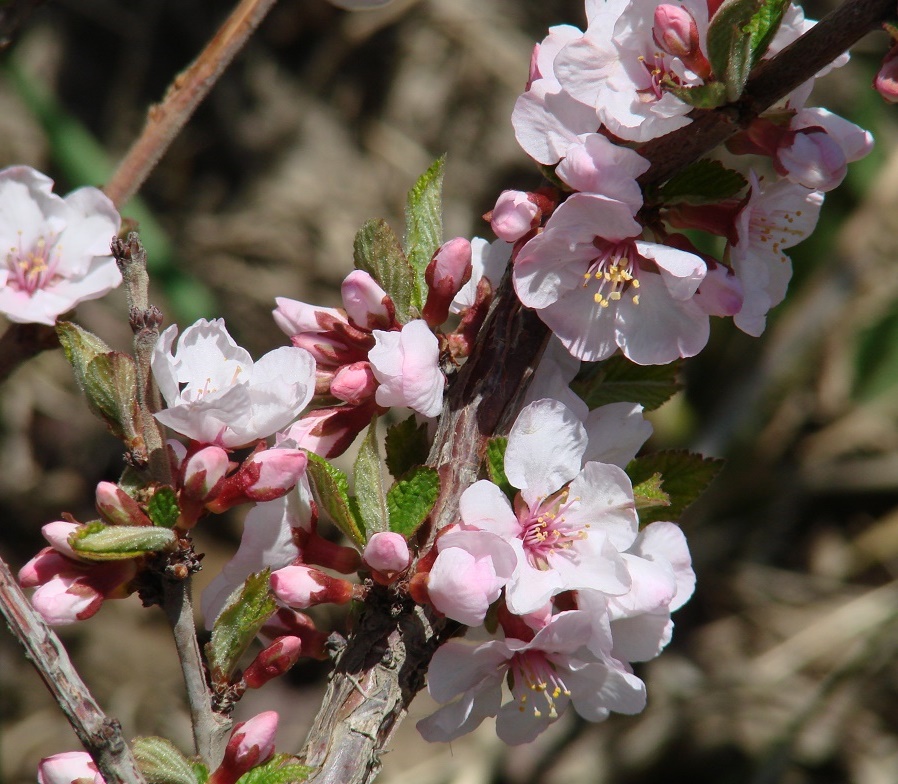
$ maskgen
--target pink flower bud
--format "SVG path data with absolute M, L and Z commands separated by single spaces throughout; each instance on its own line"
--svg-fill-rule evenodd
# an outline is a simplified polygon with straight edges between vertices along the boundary
M 343 341 L 321 333 L 305 332 L 292 336 L 291 341 L 294 346 L 308 351 L 314 358 L 317 366 L 328 368 L 334 368 L 355 361 L 364 356 L 364 352 L 360 352 L 354 347 L 348 345 Z
M 100 608 L 104 599 L 103 594 L 91 586 L 83 576 L 56 576 L 39 587 L 32 597 L 32 604 L 50 626 L 67 625 L 93 616 Z
M 436 251 L 425 272 L 425 278 L 428 288 L 428 295 L 422 314 L 426 322 L 431 326 L 438 326 L 447 319 L 450 306 L 456 295 L 470 278 L 472 273 L 472 250 L 470 241 L 462 237 L 457 237 L 445 243 Z
M 257 689 L 272 679 L 285 673 L 296 663 L 302 651 L 302 640 L 296 636 L 280 636 L 261 652 L 246 669 L 243 675 L 243 680 L 248 688 Z
M 662 4 L 656 7 L 654 15 L 654 24 L 652 30 L 654 40 L 661 49 L 675 57 L 679 57 L 690 69 L 703 78 L 710 76 L 711 71 L 709 63 L 701 51 L 698 28 L 694 18 L 686 9 L 676 5 Z
M 188 499 L 200 502 L 206 502 L 215 496 L 222 488 L 230 463 L 230 459 L 227 451 L 217 446 L 207 446 L 190 456 L 183 466 L 182 492 Z
M 784 137 L 783 143 L 776 151 L 775 165 L 779 173 L 788 174 L 790 179 L 808 188 L 825 191 L 831 190 L 841 183 L 847 172 L 847 161 L 841 145 L 822 128 L 805 128 Z
M 248 771 L 266 762 L 273 756 L 275 748 L 274 742 L 278 724 L 278 714 L 273 711 L 266 711 L 245 722 L 237 724 L 227 745 L 221 766 L 209 777 L 206 784 L 232 784 Z
M 370 568 L 390 578 L 404 571 L 409 565 L 411 558 L 407 542 L 400 534 L 392 532 L 379 532 L 372 535 L 366 544 L 363 554 L 363 560 Z
M 523 236 L 539 223 L 541 212 L 538 204 L 532 199 L 530 194 L 521 191 L 507 190 L 501 193 L 489 217 L 491 226 L 496 236 L 507 242 L 514 242 Z
M 270 501 L 281 497 L 295 487 L 305 471 L 308 456 L 302 450 L 286 448 L 258 449 L 246 459 L 237 472 L 226 479 L 219 493 L 207 504 L 207 508 L 214 513 L 219 513 L 241 503 Z
M 70 558 L 77 560 L 79 557 L 69 543 L 69 537 L 82 526 L 78 524 L 65 521 L 56 521 L 42 526 L 42 534 L 54 550 Z
M 873 86 L 886 101 L 893 103 L 898 102 L 898 43 L 892 47 L 883 60 L 880 68 L 873 82 Z
M 48 547 L 43 549 L 20 569 L 18 576 L 18 581 L 23 588 L 31 588 L 44 584 L 59 574 L 77 575 L 81 573 L 78 564 L 67 558 L 53 548 Z
M 743 289 L 740 281 L 732 270 L 724 265 L 719 264 L 713 267 L 709 266 L 707 273 L 693 299 L 700 308 L 709 315 L 723 317 L 733 316 L 741 311 L 743 303 Z
M 325 645 L 328 638 L 327 634 L 318 630 L 313 620 L 307 615 L 289 608 L 281 607 L 276 612 L 260 630 L 259 635 L 263 640 L 270 640 L 272 644 L 277 638 L 285 636 L 292 636 L 301 640 L 302 655 L 307 658 L 312 658 L 323 661 L 329 658 Z
M 270 581 L 271 587 L 276 597 L 285 604 L 296 609 L 303 609 L 323 603 L 346 604 L 352 597 L 352 584 L 339 578 L 334 578 L 316 569 L 302 565 L 291 565 L 275 571 L 271 574 Z
M 331 542 L 317 534 L 317 532 L 294 528 L 294 542 L 298 548 L 301 560 L 306 564 L 313 564 L 345 574 L 352 574 L 358 571 L 361 564 L 361 557 L 357 549 Z
M 369 362 L 365 361 L 342 366 L 334 375 L 330 385 L 330 393 L 335 397 L 349 404 L 358 405 L 373 396 L 378 385 Z
M 272 312 L 275 321 L 285 334 L 291 337 L 304 332 L 318 332 L 331 330 L 336 323 L 346 323 L 346 316 L 337 309 L 313 306 L 293 299 L 281 297 L 276 297 L 277 308 Z
M 357 435 L 369 425 L 373 414 L 381 412 L 375 400 L 368 400 L 360 405 L 348 405 L 318 409 L 308 412 L 282 434 L 279 444 L 292 444 L 328 458 L 342 454 L 351 444 Z
M 104 481 L 97 484 L 95 500 L 97 511 L 112 525 L 152 525 L 152 523 L 136 501 L 117 485 L 111 482 Z
M 367 329 L 389 329 L 394 323 L 395 308 L 389 296 L 366 271 L 354 270 L 344 280 L 341 286 L 341 293 L 345 309 L 349 318 L 355 325 Z
M 38 766 L 37 779 L 40 784 L 74 784 L 85 780 L 94 784 L 104 784 L 104 780 L 99 773 L 95 764 L 88 753 L 80 751 L 72 751 L 58 754 L 42 759 Z

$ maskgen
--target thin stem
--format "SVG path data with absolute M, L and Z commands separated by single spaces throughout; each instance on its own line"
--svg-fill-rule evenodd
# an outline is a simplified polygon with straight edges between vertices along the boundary
M 120 209 L 142 185 L 183 127 L 274 4 L 276 0 L 242 0 L 196 60 L 173 81 L 161 103 L 151 107 L 142 133 L 134 143 L 103 190 Z
M 210 690 L 206 682 L 203 663 L 196 633 L 191 597 L 191 588 L 189 580 L 173 581 L 163 578 L 163 601 L 162 606 L 172 630 L 184 679 L 191 719 L 195 750 L 213 770 L 220 763 L 231 724 L 230 720 L 215 712 L 212 707 Z
M 59 638 L 32 607 L 27 598 L 17 584 L 6 563 L 0 558 L 0 609 L 11 631 L 25 649 L 27 656 L 60 706 L 79 739 L 96 763 L 107 784 L 144 784 L 144 779 L 123 736 L 119 722 L 105 715 L 75 670 Z

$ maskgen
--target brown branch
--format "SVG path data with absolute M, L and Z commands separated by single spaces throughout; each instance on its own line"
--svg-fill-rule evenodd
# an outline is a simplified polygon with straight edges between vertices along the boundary
M 190 713 L 195 750 L 213 771 L 222 759 L 227 738 L 232 722 L 212 709 L 211 692 L 206 681 L 204 666 L 197 637 L 191 598 L 190 580 L 172 581 L 163 577 L 163 595 L 162 606 L 171 627 L 184 680 Z
M 638 151 L 652 163 L 651 167 L 638 181 L 642 187 L 663 182 L 675 173 L 709 152 L 735 133 L 744 128 L 756 117 L 819 72 L 870 31 L 877 29 L 896 12 L 895 0 L 851 0 L 837 8 L 806 33 L 774 57 L 762 63 L 753 73 L 742 96 L 736 103 L 712 110 L 695 110 L 691 115 L 693 123 L 658 139 L 647 143 Z
M 435 621 L 425 609 L 408 604 L 401 612 L 387 602 L 365 606 L 358 624 L 336 662 L 325 700 L 301 755 L 305 763 L 319 768 L 309 781 L 318 784 L 367 784 L 378 774 L 380 754 L 424 681 L 423 674 L 435 649 L 454 630 L 444 621 Z M 488 440 L 514 415 L 549 332 L 534 313 L 519 306 L 507 275 L 499 290 L 496 304 L 478 338 L 476 349 L 451 386 L 428 463 L 440 471 L 443 493 L 433 514 L 430 540 L 438 529 L 456 519 L 460 494 L 477 478 Z M 659 183 L 708 152 L 756 115 L 806 80 L 893 12 L 895 0 L 849 0 L 810 32 L 759 69 L 739 104 L 696 114 L 691 126 L 651 143 L 641 152 L 654 163 L 640 184 Z
M 122 207 L 142 185 L 183 127 L 274 4 L 275 0 L 241 0 L 214 37 L 193 63 L 174 79 L 161 103 L 150 108 L 145 126 L 140 136 L 134 143 L 103 190 L 118 208 Z
M 96 763 L 107 784 L 144 784 L 144 779 L 123 736 L 119 722 L 106 716 L 96 702 L 75 670 L 59 638 L 33 608 L 19 587 L 5 562 L 0 558 L 0 609 L 11 631 L 25 649 L 26 655 L 40 675 L 48 689 L 59 704 L 79 739 Z

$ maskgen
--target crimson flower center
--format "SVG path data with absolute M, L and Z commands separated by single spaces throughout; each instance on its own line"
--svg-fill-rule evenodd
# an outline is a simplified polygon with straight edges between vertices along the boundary
M 540 503 L 532 510 L 526 507 L 519 513 L 519 522 L 522 528 L 521 538 L 525 552 L 530 562 L 534 567 L 544 570 L 550 569 L 549 558 L 569 550 L 578 541 L 586 538 L 588 526 L 571 520 L 566 516 L 573 505 L 579 502 L 579 498 L 568 499 L 569 493 L 567 487 L 559 493 Z
M 11 274 L 9 283 L 22 292 L 30 296 L 36 291 L 43 288 L 54 279 L 60 259 L 60 248 L 56 246 L 56 236 L 52 235 L 48 238 L 41 235 L 30 248 L 23 248 L 20 235 L 18 246 L 9 250 L 6 261 L 7 267 Z

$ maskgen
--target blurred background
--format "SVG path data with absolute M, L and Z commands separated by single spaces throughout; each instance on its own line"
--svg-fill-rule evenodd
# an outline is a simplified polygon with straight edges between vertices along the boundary
M 868 88 L 887 44 L 882 33 L 862 41 L 849 64 L 817 85 L 819 102 L 875 132 L 877 147 L 827 199 L 816 234 L 792 253 L 796 273 L 787 302 L 772 314 L 766 335 L 755 341 L 720 320 L 704 353 L 684 364 L 682 392 L 654 414 L 653 449 L 685 447 L 728 460 L 722 474 L 682 521 L 695 561 L 699 589 L 677 616 L 674 640 L 664 655 L 637 671 L 648 682 L 649 704 L 644 714 L 587 726 L 570 712 L 532 745 L 509 750 L 496 740 L 491 723 L 450 746 L 424 744 L 413 725 L 433 707 L 422 695 L 382 761 L 384 784 L 540 784 L 693 784 L 893 784 L 898 778 L 898 165 L 896 112 Z M 352 235 L 368 217 L 384 217 L 400 229 L 405 192 L 434 159 L 446 151 L 445 236 L 492 236 L 481 216 L 504 188 L 534 189 L 541 179 L 514 141 L 509 116 L 526 79 L 531 47 L 553 23 L 583 24 L 582 2 L 571 0 L 399 0 L 379 11 L 350 15 L 319 0 L 282 0 L 183 132 L 125 214 L 138 218 L 150 257 L 155 297 L 170 323 L 223 315 L 234 338 L 257 356 L 287 341 L 269 317 L 275 295 L 336 306 L 339 282 L 351 268 Z M 58 191 L 104 182 L 175 74 L 193 59 L 230 9 L 227 3 L 204 0 L 59 0 L 40 5 L 0 54 L 0 166 L 25 162 L 55 177 Z M 41 547 L 40 526 L 67 511 L 82 520 L 93 519 L 93 486 L 121 470 L 121 447 L 85 409 L 60 351 L 27 362 L 0 391 L 0 553 L 17 570 Z M 161 614 L 132 599 L 108 603 L 89 623 L 60 630 L 81 672 L 108 713 L 121 719 L 127 735 L 163 734 L 189 751 L 189 729 L 174 650 Z M 0 780 L 32 782 L 40 757 L 79 747 L 73 734 L 7 631 L 0 631 Z M 323 690 L 327 666 L 301 663 L 285 678 L 243 698 L 238 720 L 270 707 L 282 712 L 278 750 L 299 750 Z M 197 587 L 207 584 L 239 541 L 241 513 L 200 525 L 197 548 L 208 553 Z M 118 348 L 131 342 L 121 293 L 79 307 L 77 320 Z M 806 12 L 817 19 L 829 6 L 814 2 Z

